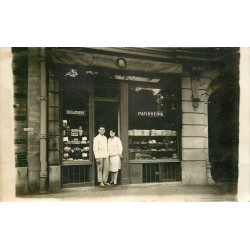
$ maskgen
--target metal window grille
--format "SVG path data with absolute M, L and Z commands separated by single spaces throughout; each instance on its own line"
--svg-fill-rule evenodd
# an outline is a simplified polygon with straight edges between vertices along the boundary
M 180 163 L 175 164 L 171 163 L 172 164 L 163 164 L 163 172 L 162 181 L 165 182 L 171 182 L 180 181 L 182 180 L 181 175 L 181 168 Z
M 159 164 L 155 164 L 147 163 L 148 164 L 143 164 L 143 181 L 144 183 L 159 182 L 159 171 L 160 167 Z
M 166 182 L 170 182 L 181 181 L 181 168 L 180 163 L 145 163 L 147 164 L 143 164 L 143 183 Z
M 90 181 L 90 166 L 86 165 L 87 166 L 62 166 L 62 184 L 74 184 L 89 183 Z

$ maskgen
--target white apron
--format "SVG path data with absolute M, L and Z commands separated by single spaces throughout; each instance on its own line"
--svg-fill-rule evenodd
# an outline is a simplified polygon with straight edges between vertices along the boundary
M 114 139 L 109 138 L 108 141 L 108 149 L 110 157 L 109 158 L 109 171 L 113 172 L 117 172 L 120 168 L 121 170 L 121 160 L 119 154 L 121 155 L 122 153 L 123 148 L 120 139 L 117 137 L 112 138 Z
M 113 172 L 117 172 L 120 168 L 121 170 L 121 161 L 119 155 L 115 155 L 117 156 L 110 156 L 109 159 L 109 171 Z

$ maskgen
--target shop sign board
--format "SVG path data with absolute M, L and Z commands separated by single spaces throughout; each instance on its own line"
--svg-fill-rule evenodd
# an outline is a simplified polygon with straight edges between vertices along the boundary
M 183 69 L 181 64 L 166 62 L 153 61 L 144 59 L 138 59 L 125 57 L 123 58 L 115 56 L 90 53 L 82 52 L 69 51 L 65 50 L 53 49 L 52 50 L 51 58 L 53 63 L 77 65 L 90 66 L 101 67 L 113 69 L 121 69 L 129 71 L 153 72 L 160 73 L 174 73 L 181 74 Z
M 165 113 L 162 111 L 138 111 L 137 114 L 137 116 L 150 117 L 165 117 Z
M 68 115 L 72 115 L 85 116 L 86 115 L 86 111 L 82 110 L 78 111 L 80 110 L 66 110 L 66 114 Z

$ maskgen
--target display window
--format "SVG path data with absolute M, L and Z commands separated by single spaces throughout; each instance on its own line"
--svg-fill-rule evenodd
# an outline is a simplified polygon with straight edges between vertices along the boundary
M 129 139 L 129 160 L 155 160 L 159 159 L 164 160 L 179 160 L 179 145 L 178 141 L 179 125 L 179 102 L 180 90 L 178 80 L 175 81 L 170 81 L 166 84 L 159 84 L 137 83 L 129 85 L 129 98 L 128 102 L 129 108 L 129 129 L 128 133 Z
M 61 119 L 62 125 L 62 155 L 63 163 L 78 162 L 89 161 L 90 154 L 89 137 L 89 92 L 87 84 L 83 78 L 72 77 L 66 75 L 61 87 L 62 103 Z

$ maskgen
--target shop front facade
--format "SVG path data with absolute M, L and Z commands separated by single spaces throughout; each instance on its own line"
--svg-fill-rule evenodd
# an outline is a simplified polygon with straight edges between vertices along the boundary
M 119 178 L 119 185 L 151 183 L 173 183 L 183 185 L 202 185 L 213 184 L 219 179 L 213 176 L 216 159 L 221 161 L 226 154 L 217 147 L 218 141 L 212 138 L 218 136 L 209 127 L 217 127 L 216 123 L 209 120 L 209 115 L 218 120 L 214 114 L 220 104 L 210 104 L 210 95 L 215 101 L 217 94 L 231 86 L 230 91 L 220 97 L 225 101 L 231 98 L 234 117 L 228 117 L 235 123 L 231 127 L 234 135 L 227 149 L 231 162 L 230 174 L 218 181 L 237 181 L 237 98 L 238 94 L 237 69 L 238 49 L 205 49 L 149 48 L 27 48 L 23 50 L 13 50 L 14 58 L 13 62 L 15 103 L 16 101 L 15 118 L 16 168 L 17 176 L 16 189 L 18 194 L 41 192 L 58 192 L 64 187 L 89 186 L 97 185 L 95 161 L 93 151 L 93 139 L 98 133 L 98 126 L 105 125 L 107 138 L 111 129 L 115 129 L 123 144 L 123 158 Z

